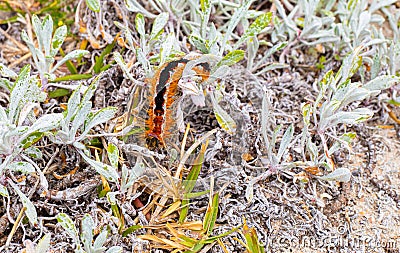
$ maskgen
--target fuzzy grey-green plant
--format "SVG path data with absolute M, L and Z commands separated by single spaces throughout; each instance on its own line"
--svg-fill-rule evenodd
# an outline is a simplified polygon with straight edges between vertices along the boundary
M 304 104 L 302 109 L 304 119 L 305 131 L 303 131 L 302 142 L 305 148 L 303 155 L 307 152 L 312 160 L 304 163 L 308 166 L 323 166 L 329 171 L 335 170 L 334 165 L 331 160 L 330 156 L 342 146 L 348 146 L 356 134 L 351 132 L 343 134 L 340 138 L 328 134 L 328 130 L 334 128 L 338 125 L 346 124 L 351 125 L 357 124 L 365 121 L 372 117 L 373 111 L 367 108 L 359 106 L 360 102 L 372 96 L 378 95 L 381 91 L 389 88 L 400 81 L 399 77 L 392 75 L 387 75 L 379 76 L 365 83 L 357 82 L 353 82 L 351 78 L 360 68 L 362 61 L 360 54 L 363 47 L 359 46 L 345 58 L 341 67 L 335 75 L 332 70 L 327 72 L 319 84 L 319 93 L 313 105 Z M 309 130 L 312 126 L 321 139 L 321 146 L 318 147 L 311 139 L 312 136 Z M 334 144 L 329 148 L 327 144 L 329 138 L 333 138 Z M 341 173 L 349 175 L 350 171 L 346 168 L 342 168 Z M 351 104 L 357 104 L 356 108 L 350 110 L 346 107 Z M 327 176 L 322 178 L 328 180 L 331 178 Z M 343 179 L 349 179 L 349 176 L 344 176 Z M 332 177 L 337 177 L 338 171 Z
M 104 252 L 109 253 L 122 253 L 122 247 L 118 246 L 113 246 L 108 249 L 104 246 L 103 246 L 107 239 L 108 232 L 105 226 L 101 232 L 94 241 L 94 236 L 93 232 L 96 227 L 94 223 L 93 219 L 89 214 L 85 214 L 81 222 L 81 231 L 80 236 L 77 228 L 72 220 L 67 214 L 63 213 L 59 213 L 56 217 L 58 222 L 66 231 L 72 238 L 75 244 L 75 253 L 100 253 Z
M 39 140 L 51 130 L 58 128 L 62 117 L 62 113 L 54 113 L 43 115 L 37 118 L 33 112 L 34 108 L 40 108 L 39 102 L 44 100 L 46 96 L 38 86 L 37 77 L 30 74 L 30 65 L 25 65 L 20 72 L 10 87 L 10 102 L 7 108 L 0 107 L 0 176 L 3 176 L 8 170 L 12 173 L 16 171 L 26 174 L 34 173 L 38 173 L 40 178 L 40 183 L 46 191 L 48 183 L 42 172 L 34 161 L 29 158 L 29 156 L 37 158 L 41 157 L 41 151 L 32 145 Z M 17 184 L 13 183 L 11 179 L 6 181 L 19 196 L 23 204 L 26 208 L 26 214 L 31 224 L 35 226 L 38 224 L 36 211 L 34 205 L 24 193 L 19 188 Z M 2 195 L 10 198 L 6 187 L 2 186 Z
M 308 46 L 315 46 L 319 44 L 332 49 L 337 53 L 353 50 L 362 45 L 369 48 L 368 52 L 363 52 L 365 61 L 371 63 L 372 56 L 378 53 L 378 59 L 384 59 L 388 41 L 388 37 L 382 36 L 382 30 L 378 30 L 376 27 L 381 26 L 386 19 L 389 19 L 390 24 L 394 31 L 395 39 L 398 35 L 398 29 L 395 24 L 399 17 L 392 13 L 388 9 L 396 0 L 380 1 L 354 0 L 349 1 L 343 0 L 338 1 L 330 0 L 326 1 L 308 0 L 301 0 L 297 5 L 289 7 L 278 0 L 272 0 L 277 8 L 278 18 L 274 19 L 275 28 L 272 32 L 272 42 L 276 43 L 279 41 L 289 41 L 290 45 L 298 47 L 298 43 Z
M 25 251 L 27 253 L 47 253 L 50 246 L 51 235 L 49 234 L 47 234 L 43 236 L 36 245 L 31 241 L 30 240 L 26 240 L 25 243 L 26 246 Z
M 29 152 L 29 148 L 48 131 L 58 127 L 62 118 L 62 114 L 56 113 L 43 115 L 36 119 L 32 109 L 40 107 L 38 103 L 44 100 L 45 95 L 38 86 L 36 81 L 36 77 L 30 75 L 30 66 L 26 65 L 20 72 L 15 82 L 11 88 L 10 102 L 7 109 L 0 106 L 0 174 L 4 173 L 4 171 L 13 161 L 17 157 L 25 151 Z M 40 152 L 36 155 L 40 156 Z
M 54 134 L 48 137 L 55 143 L 60 144 L 73 145 L 84 159 L 88 163 L 109 180 L 117 183 L 119 176 L 117 172 L 113 167 L 92 159 L 90 153 L 86 148 L 83 142 L 86 140 L 89 133 L 95 126 L 106 122 L 114 116 L 117 110 L 117 107 L 107 107 L 97 111 L 92 111 L 92 102 L 90 101 L 97 87 L 101 75 L 98 75 L 85 90 L 83 96 L 81 96 L 81 90 L 82 86 L 79 86 L 72 94 L 68 101 L 67 109 L 63 114 L 63 116 L 60 121 L 60 129 Z
M 34 65 L 39 73 L 41 83 L 44 89 L 47 88 L 48 82 L 55 79 L 54 71 L 69 60 L 81 57 L 89 52 L 86 50 L 75 50 L 69 53 L 54 65 L 55 57 L 60 49 L 67 35 L 67 29 L 66 25 L 57 28 L 53 35 L 53 22 L 52 17 L 48 15 L 41 21 L 37 15 L 32 15 L 32 26 L 38 42 L 38 47 L 36 47 L 34 41 L 28 36 L 27 32 L 23 30 L 21 34 L 22 39 L 27 45 L 32 54 L 32 57 L 34 61 Z

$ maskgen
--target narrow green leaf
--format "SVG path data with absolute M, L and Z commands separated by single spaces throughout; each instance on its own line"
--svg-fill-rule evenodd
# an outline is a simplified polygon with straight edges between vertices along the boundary
M 209 46 L 207 44 L 207 40 L 205 40 L 200 37 L 194 35 L 190 35 L 189 40 L 189 42 L 204 54 L 208 54 L 209 52 Z
M 80 80 L 88 79 L 93 77 L 93 75 L 91 74 L 74 74 L 70 75 L 67 75 L 60 77 L 55 78 L 52 82 L 61 82 L 65 81 Z
M 202 244 L 203 243 L 207 244 L 212 243 L 217 240 L 221 238 L 225 237 L 237 231 L 241 226 L 237 226 L 239 227 L 236 227 L 226 232 L 212 237 L 208 237 L 207 239 L 202 240 Z
M 116 44 L 117 40 L 119 36 L 117 34 L 114 39 L 112 43 L 107 45 L 101 53 L 100 56 L 96 57 L 95 65 L 94 65 L 93 69 L 96 74 L 99 74 L 104 65 L 104 58 L 109 55 Z
M 90 9 L 95 12 L 100 12 L 100 0 L 86 0 L 86 3 L 89 8 Z
M 210 190 L 204 190 L 206 191 L 194 192 L 188 193 L 184 195 L 184 198 L 189 199 L 196 198 L 204 195 L 209 194 Z
M 217 192 L 213 197 L 207 209 L 203 222 L 203 228 L 207 236 L 211 235 L 212 232 L 214 228 L 218 213 L 219 199 L 219 195 Z
M 225 56 L 223 58 L 220 62 L 218 62 L 215 68 L 217 68 L 223 65 L 230 66 L 231 66 L 242 60 L 244 58 L 245 52 L 242 50 L 235 50 L 230 52 Z
M 48 95 L 50 98 L 54 98 L 66 96 L 70 94 L 71 92 L 70 90 L 62 88 L 58 88 L 54 90 L 48 92 Z
M 41 139 L 44 135 L 44 133 L 42 132 L 34 132 L 27 137 L 21 141 L 21 144 L 24 149 L 26 149 L 30 147 Z
M 120 221 L 121 219 L 121 214 L 118 208 L 116 196 L 119 193 L 113 192 L 109 192 L 106 194 L 107 200 L 110 203 L 112 211 L 113 211 L 113 215 L 119 219 Z
M 182 224 L 185 220 L 187 216 L 189 209 L 189 205 L 190 201 L 189 198 L 185 197 L 187 196 L 185 194 L 183 200 L 182 198 L 181 207 L 179 220 L 179 224 L 180 223 Z
M 206 150 L 207 145 L 203 143 L 199 154 L 195 160 L 194 164 L 191 169 L 187 177 L 182 183 L 185 193 L 191 193 L 195 185 L 201 170 L 203 163 L 204 159 L 204 155 Z
M 144 228 L 141 226 L 143 225 L 135 225 L 131 226 L 125 230 L 123 231 L 122 236 L 123 237 L 125 237 L 134 232 L 137 230 Z

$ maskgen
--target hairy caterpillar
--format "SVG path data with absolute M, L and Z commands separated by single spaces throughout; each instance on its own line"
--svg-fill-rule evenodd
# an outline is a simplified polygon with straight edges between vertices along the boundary
M 146 121 L 146 130 L 145 134 L 146 144 L 150 150 L 154 150 L 158 148 L 165 147 L 165 140 L 168 136 L 172 127 L 174 126 L 173 111 L 173 104 L 179 96 L 178 93 L 178 84 L 181 78 L 187 63 L 194 59 L 181 58 L 164 64 L 159 68 L 150 82 L 151 86 L 149 100 L 148 117 Z M 202 82 L 208 79 L 210 72 L 210 67 L 208 63 L 200 63 L 191 68 L 200 77 Z

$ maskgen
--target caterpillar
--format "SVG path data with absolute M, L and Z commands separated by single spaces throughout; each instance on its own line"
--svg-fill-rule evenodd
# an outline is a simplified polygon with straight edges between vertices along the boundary
M 181 78 L 187 63 L 195 59 L 182 58 L 163 64 L 156 72 L 150 82 L 151 86 L 149 100 L 149 108 L 147 112 L 148 116 L 146 122 L 146 131 L 145 133 L 146 145 L 151 151 L 159 148 L 165 148 L 165 139 L 169 136 L 171 128 L 173 127 L 174 123 L 172 108 L 174 103 L 179 96 L 178 88 L 178 84 Z M 210 74 L 210 67 L 208 63 L 199 63 L 192 68 L 197 75 L 201 77 L 201 83 L 207 80 Z

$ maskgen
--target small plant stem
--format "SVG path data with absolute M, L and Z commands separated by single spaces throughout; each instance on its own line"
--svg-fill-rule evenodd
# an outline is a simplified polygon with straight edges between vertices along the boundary
M 182 142 L 181 146 L 180 159 L 182 159 L 184 155 L 185 146 L 187 141 L 187 137 L 190 129 L 190 123 L 188 123 L 186 128 L 184 136 Z
M 17 60 L 8 65 L 9 68 L 12 68 L 16 66 L 22 62 L 23 62 L 31 57 L 32 57 L 32 53 L 30 52 L 26 54 Z
M 185 163 L 194 150 L 205 140 L 215 133 L 217 130 L 218 129 L 213 129 L 197 140 L 185 153 L 183 157 L 182 157 L 175 175 L 176 178 L 179 178 L 182 171 Z
M 333 170 L 334 170 L 335 166 L 334 162 L 329 154 L 329 150 L 327 146 L 327 141 L 325 137 L 324 133 L 319 133 L 323 146 L 325 155 L 326 155 L 328 162 Z
M 27 208 L 25 207 L 23 207 L 20 212 L 16 220 L 8 237 L 6 242 L 5 246 L 9 246 L 11 242 L 12 238 L 16 231 L 23 216 L 25 211 L 26 211 Z
M 400 120 L 398 119 L 396 115 L 393 111 L 389 111 L 388 113 L 391 119 L 393 120 L 398 124 L 400 124 Z

